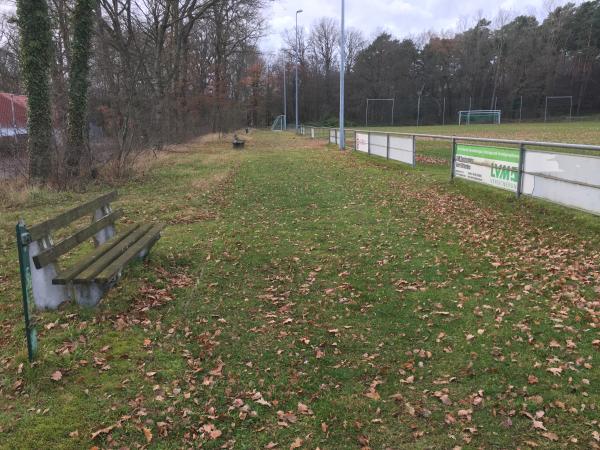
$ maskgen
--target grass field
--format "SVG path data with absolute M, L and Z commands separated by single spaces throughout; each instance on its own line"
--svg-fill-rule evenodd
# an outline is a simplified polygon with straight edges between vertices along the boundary
M 538 448 L 600 448 L 600 317 L 600 224 L 598 218 L 559 207 L 462 182 L 448 183 L 448 169 L 442 164 L 419 164 L 416 169 L 355 153 L 343 154 L 320 142 L 285 134 L 258 132 L 250 137 L 247 152 L 233 152 L 226 142 L 192 143 L 157 161 L 150 172 L 118 187 L 128 220 L 165 220 L 169 225 L 146 264 L 133 267 L 96 311 L 67 306 L 60 311 L 40 313 L 40 358 L 32 367 L 26 360 L 13 232 L 16 218 L 41 219 L 107 190 L 98 186 L 83 194 L 32 191 L 20 204 L 7 201 L 0 209 L 0 448 L 185 448 L 291 449 Z M 556 136 L 536 134 L 536 139 L 579 140 L 580 132 L 563 129 Z M 529 126 L 522 127 L 513 137 L 529 137 Z M 429 143 L 432 154 L 443 155 L 443 148 Z

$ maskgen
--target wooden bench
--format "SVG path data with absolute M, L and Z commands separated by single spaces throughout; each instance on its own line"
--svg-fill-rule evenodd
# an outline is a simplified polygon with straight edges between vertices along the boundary
M 151 248 L 160 238 L 164 224 L 138 224 L 125 226 L 117 234 L 115 227 L 116 221 L 124 215 L 121 209 L 113 211 L 110 205 L 117 197 L 117 192 L 111 192 L 63 213 L 42 223 L 29 227 L 21 220 L 17 226 L 17 235 L 25 309 L 28 292 L 33 294 L 33 299 L 38 309 L 55 309 L 63 302 L 74 299 L 82 306 L 95 306 L 121 276 L 123 268 L 136 259 L 142 259 L 147 256 Z M 95 249 L 80 257 L 67 267 L 59 268 L 58 259 L 93 238 Z M 56 231 L 70 226 L 75 222 L 87 216 L 91 216 L 91 223 L 58 242 L 53 241 L 52 234 Z

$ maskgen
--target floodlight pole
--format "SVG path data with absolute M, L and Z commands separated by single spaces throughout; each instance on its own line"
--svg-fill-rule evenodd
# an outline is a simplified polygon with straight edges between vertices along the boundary
M 339 149 L 344 152 L 345 148 L 345 117 L 344 113 L 345 107 L 345 57 L 346 59 L 345 50 L 345 0 L 341 0 L 341 27 L 340 50 L 340 110 L 339 121 L 340 131 L 338 139 L 339 141 Z
M 284 62 L 283 71 L 283 92 L 284 114 L 284 125 L 283 127 L 284 131 L 287 130 L 287 84 L 286 75 L 287 67 L 287 63 Z
M 523 122 L 522 121 L 522 117 L 523 101 L 523 96 L 521 96 L 520 99 L 520 104 L 519 119 L 519 123 Z
M 296 53 L 295 76 L 295 118 L 296 132 L 298 132 L 299 126 L 299 98 L 298 77 L 298 68 L 300 59 L 299 50 L 298 24 L 298 15 L 304 11 L 302 10 L 297 10 L 296 13 Z

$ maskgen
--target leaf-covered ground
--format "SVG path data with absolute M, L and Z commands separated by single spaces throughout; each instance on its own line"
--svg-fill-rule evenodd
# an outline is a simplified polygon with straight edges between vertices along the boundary
M 0 448 L 237 448 L 241 449 L 566 448 L 600 448 L 600 319 L 600 228 L 598 218 L 527 199 L 517 202 L 508 194 L 461 182 L 448 183 L 448 169 L 434 160 L 415 169 L 356 154 L 342 154 L 315 141 L 282 134 L 256 133 L 245 152 L 230 151 L 226 143 L 195 143 L 157 163 L 150 173 L 118 189 L 129 220 L 163 219 L 170 224 L 146 264 L 133 267 L 96 311 L 72 307 L 40 314 L 40 358 L 32 367 L 26 361 L 12 232 L 20 212 L 31 222 L 94 196 L 102 189 L 84 194 L 33 193 L 26 205 L 2 206 L 0 245 Z

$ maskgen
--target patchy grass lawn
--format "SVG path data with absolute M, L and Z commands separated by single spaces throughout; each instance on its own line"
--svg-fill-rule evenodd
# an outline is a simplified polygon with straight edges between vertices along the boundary
M 358 154 L 342 154 L 317 142 L 285 134 L 261 133 L 253 135 L 245 152 L 230 151 L 226 142 L 193 144 L 159 161 L 148 174 L 118 188 L 128 220 L 166 220 L 169 225 L 147 264 L 133 267 L 96 311 L 69 306 L 58 312 L 40 314 L 40 358 L 32 367 L 27 363 L 22 324 L 13 227 L 20 212 L 31 223 L 100 193 L 100 187 L 84 194 L 32 193 L 24 205 L 2 207 L 0 219 L 0 446 L 4 448 L 91 448 L 149 447 L 378 449 L 423 448 L 599 448 L 600 371 L 599 365 L 600 228 L 598 218 L 531 200 L 515 201 L 511 195 L 459 181 L 449 184 L 446 167 L 426 163 L 415 169 Z

